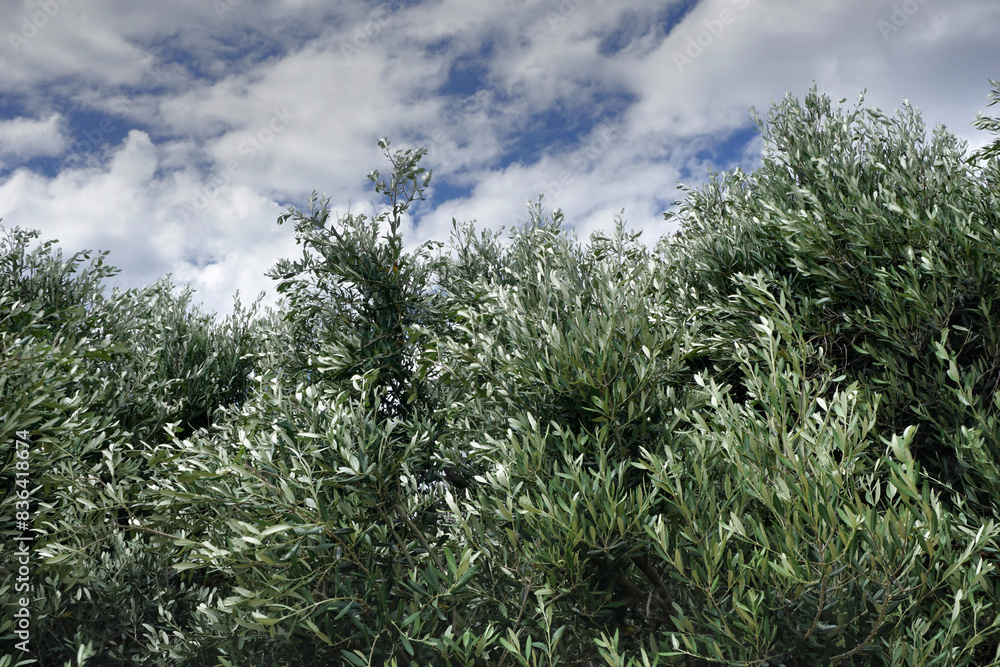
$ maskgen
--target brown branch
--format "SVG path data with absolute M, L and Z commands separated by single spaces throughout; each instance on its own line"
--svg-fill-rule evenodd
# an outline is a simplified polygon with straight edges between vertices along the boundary
M 674 603 L 671 593 L 662 578 L 649 561 L 645 553 L 640 555 L 632 557 L 632 562 L 646 577 L 654 586 L 658 594 L 656 597 L 657 604 L 662 607 L 670 619 Z
M 423 534 L 415 524 L 410 520 L 405 511 L 399 503 L 395 503 L 394 508 L 397 514 L 413 532 L 421 544 L 425 549 L 433 561 L 439 572 L 445 572 L 438 557 Z M 457 629 L 460 627 L 457 611 L 452 605 L 452 626 Z
M 415 565 L 411 558 L 407 548 L 395 529 L 393 523 L 385 513 L 380 511 L 390 531 L 401 550 L 410 568 L 415 570 Z
M 121 524 L 117 524 L 118 528 L 126 530 L 135 530 L 166 538 L 173 540 L 182 539 L 175 535 L 165 533 L 139 525 Z
M 423 534 L 415 524 L 410 520 L 405 511 L 399 503 L 395 503 L 394 509 L 398 515 L 414 533 L 418 540 L 425 549 L 433 561 L 438 570 L 443 571 L 440 561 Z

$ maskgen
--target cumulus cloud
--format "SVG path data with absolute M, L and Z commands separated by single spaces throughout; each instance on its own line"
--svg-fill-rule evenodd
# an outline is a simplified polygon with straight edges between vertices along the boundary
M 6 161 L 19 160 L 58 155 L 66 148 L 66 141 L 63 131 L 63 117 L 57 113 L 53 113 L 44 119 L 35 119 L 20 117 L 9 120 L 0 120 L 0 158 Z
M 295 248 L 287 233 L 274 223 L 281 209 L 272 200 L 244 187 L 233 188 L 219 194 L 218 210 L 210 213 L 184 209 L 177 204 L 189 200 L 200 185 L 200 178 L 183 168 L 161 173 L 157 148 L 146 133 L 134 130 L 113 152 L 106 166 L 67 169 L 50 179 L 22 168 L 0 185 L 0 209 L 7 224 L 41 228 L 47 238 L 58 238 L 66 250 L 99 249 L 110 250 L 109 262 L 123 270 L 123 277 L 112 286 L 133 287 L 151 283 L 169 273 L 179 285 L 190 282 L 209 309 L 227 313 L 237 290 L 250 299 L 272 286 L 263 274 L 277 256 L 293 254 Z M 24 221 L 42 222 L 35 226 Z

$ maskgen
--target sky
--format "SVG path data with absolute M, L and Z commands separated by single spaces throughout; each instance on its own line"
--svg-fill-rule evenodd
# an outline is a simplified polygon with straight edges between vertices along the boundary
M 802 100 L 812 86 L 852 107 L 864 90 L 866 105 L 891 113 L 907 100 L 921 111 L 929 131 L 942 123 L 974 150 L 993 138 L 971 126 L 978 111 L 991 116 L 989 79 L 1000 79 L 1000 4 L 994 0 L 431 0 L 358 1 L 354 0 L 5 0 L 0 10 L 0 225 L 39 230 L 69 253 L 85 249 L 110 250 L 108 261 L 122 270 L 109 287 L 142 287 L 170 274 L 175 284 L 190 284 L 207 311 L 229 313 L 237 290 L 245 304 L 266 290 L 265 303 L 274 303 L 273 282 L 263 274 L 281 257 L 298 258 L 292 225 L 275 223 L 287 206 L 305 207 L 312 190 L 327 195 L 334 214 L 377 214 L 385 206 L 365 176 L 372 170 L 390 171 L 376 140 L 388 136 L 393 148 L 428 148 L 421 165 L 435 172 L 426 200 L 415 205 L 402 230 L 409 251 L 429 240 L 448 241 L 452 219 L 509 230 L 528 221 L 527 204 L 542 195 L 546 209 L 560 208 L 582 242 L 594 231 L 612 229 L 618 212 L 650 245 L 673 231 L 662 215 L 682 196 L 677 184 L 700 185 L 711 170 L 758 167 L 762 142 L 749 113 L 753 107 L 763 116 L 789 93 Z

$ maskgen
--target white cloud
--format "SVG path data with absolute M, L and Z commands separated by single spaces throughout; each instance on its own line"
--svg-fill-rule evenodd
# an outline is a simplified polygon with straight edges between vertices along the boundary
M 77 85 L 83 82 L 100 85 L 126 83 L 139 73 L 150 58 L 122 32 L 123 18 L 109 13 L 111 3 L 82 3 L 75 0 L 55 0 L 46 4 L 24 0 L 18 3 L 5 3 L 0 12 L 0 22 L 7 26 L 5 48 L 0 49 L 0 86 L 9 91 L 29 92 L 41 82 L 55 81 L 69 77 L 77 77 Z
M 59 113 L 53 113 L 44 119 L 33 119 L 22 117 L 0 122 L 0 159 L 6 161 L 13 158 L 19 160 L 57 155 L 65 149 L 66 143 L 62 128 L 63 118 Z
M 56 1 L 63 8 L 18 49 L 0 48 L 0 84 L 19 107 L 0 123 L 0 158 L 13 169 L 0 184 L 0 212 L 5 224 L 39 228 L 69 248 L 106 248 L 124 270 L 123 284 L 142 285 L 172 271 L 176 280 L 192 282 L 212 308 L 226 311 L 236 287 L 250 298 L 271 282 L 262 275 L 279 256 L 297 256 L 290 228 L 274 224 L 286 201 L 302 205 L 312 189 L 330 194 L 334 211 L 375 214 L 381 205 L 364 176 L 370 169 L 388 170 L 374 140 L 389 135 L 395 147 L 427 146 L 437 188 L 444 182 L 469 188 L 468 198 L 420 202 L 414 209 L 420 225 L 405 227 L 407 247 L 428 239 L 447 240 L 451 218 L 509 227 L 526 219 L 525 203 L 544 192 L 546 206 L 560 206 L 582 237 L 611 225 L 618 210 L 652 242 L 666 230 L 661 213 L 678 197 L 677 180 L 696 186 L 712 164 L 712 150 L 736 129 L 748 127 L 751 106 L 763 115 L 789 91 L 801 99 L 815 80 L 821 91 L 851 103 L 867 88 L 866 104 L 891 112 L 907 97 L 922 111 L 930 129 L 940 122 L 976 147 L 992 140 L 970 127 L 977 110 L 987 111 L 988 78 L 998 78 L 1000 6 L 988 0 L 916 3 L 904 20 L 893 13 L 905 3 L 883 0 L 703 0 L 666 36 L 662 1 L 524 0 L 483 4 L 472 0 L 429 0 L 397 8 L 352 0 L 332 4 L 315 0 L 224 1 L 230 12 L 202 0 L 140 5 L 126 0 Z M 52 178 L 17 167 L 26 159 L 68 151 L 103 122 L 107 128 L 88 162 L 68 160 Z M 0 20 L 16 28 L 40 6 L 32 0 L 0 6 Z M 466 68 L 465 93 L 441 94 L 451 75 Z M 731 158 L 748 169 L 756 163 L 760 140 Z M 595 141 L 607 121 L 615 136 L 597 151 Z
M 105 167 L 67 169 L 51 180 L 22 169 L 0 185 L 0 212 L 6 225 L 41 229 L 45 238 L 58 238 L 66 253 L 88 248 L 110 250 L 109 262 L 124 271 L 118 286 L 133 287 L 151 283 L 169 272 L 178 284 L 190 281 L 207 308 L 228 313 L 236 289 L 251 300 L 262 290 L 271 290 L 271 281 L 262 275 L 278 257 L 293 255 L 295 248 L 287 228 L 278 228 L 274 221 L 281 210 L 271 200 L 247 188 L 232 188 L 220 194 L 217 212 L 189 214 L 176 205 L 190 199 L 199 181 L 183 168 L 158 177 L 158 151 L 145 132 L 133 131 L 113 152 Z

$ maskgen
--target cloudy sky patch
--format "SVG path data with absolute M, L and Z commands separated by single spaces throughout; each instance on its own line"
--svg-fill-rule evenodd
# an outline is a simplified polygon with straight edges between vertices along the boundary
M 37 228 L 68 250 L 111 249 L 111 262 L 123 269 L 118 286 L 142 286 L 170 273 L 176 282 L 190 282 L 209 309 L 228 313 L 236 289 L 249 299 L 272 284 L 263 274 L 280 257 L 297 255 L 290 226 L 278 227 L 275 220 L 288 204 L 304 206 L 313 190 L 326 193 L 335 211 L 373 214 L 381 207 L 364 175 L 373 169 L 388 170 L 375 141 L 387 135 L 395 148 L 429 148 L 423 165 L 435 171 L 429 199 L 415 207 L 405 230 L 407 247 L 448 237 L 452 217 L 508 229 L 527 220 L 526 203 L 543 194 L 546 207 L 560 207 L 581 238 L 612 225 L 619 210 L 649 243 L 670 232 L 661 215 L 678 196 L 678 181 L 697 186 L 711 169 L 754 168 L 759 162 L 761 142 L 750 121 L 751 106 L 763 115 L 788 92 L 801 99 L 815 81 L 821 91 L 853 104 L 866 89 L 866 104 L 891 112 L 907 98 L 922 111 L 929 130 L 941 122 L 975 149 L 991 140 L 970 126 L 977 111 L 986 111 L 990 78 L 1000 78 L 1000 5 L 989 0 L 628 0 L 611 4 L 594 0 L 418 0 L 385 2 L 297 0 L 179 0 L 169 3 L 136 3 L 125 0 L 21 0 L 0 5 L 0 214 L 4 225 Z

